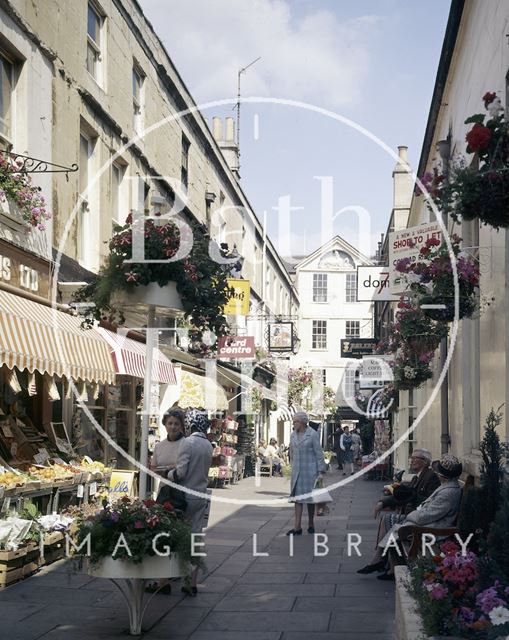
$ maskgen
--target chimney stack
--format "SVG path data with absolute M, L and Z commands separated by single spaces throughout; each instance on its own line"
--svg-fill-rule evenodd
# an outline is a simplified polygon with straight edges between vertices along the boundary
M 238 180 L 240 178 L 239 171 L 239 152 L 235 137 L 235 122 L 233 117 L 226 117 L 224 124 L 222 118 L 218 117 L 213 117 L 212 122 L 212 133 L 214 138 L 218 144 L 229 167 Z

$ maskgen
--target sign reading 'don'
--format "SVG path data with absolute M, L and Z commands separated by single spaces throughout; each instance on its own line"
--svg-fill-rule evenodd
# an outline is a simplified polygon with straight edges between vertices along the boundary
M 224 359 L 255 358 L 255 342 L 254 337 L 240 336 L 224 336 L 218 338 L 217 349 L 218 358 Z
M 364 301 L 368 302 L 373 301 L 393 301 L 399 298 L 391 293 L 389 286 L 389 267 L 379 266 L 357 266 L 357 299 L 359 302 Z
M 433 222 L 392 232 L 389 235 L 389 251 L 390 289 L 392 293 L 401 293 L 406 289 L 407 283 L 400 273 L 395 270 L 396 261 L 409 257 L 413 262 L 417 261 L 420 250 L 425 244 L 428 239 L 435 238 L 442 242 L 442 230 L 438 222 Z

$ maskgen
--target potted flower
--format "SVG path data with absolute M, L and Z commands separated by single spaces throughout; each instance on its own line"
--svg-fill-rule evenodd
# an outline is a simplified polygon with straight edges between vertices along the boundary
M 448 333 L 447 326 L 440 322 L 436 322 L 427 317 L 421 308 L 417 306 L 412 302 L 408 302 L 402 298 L 398 304 L 398 310 L 396 314 L 397 321 L 394 327 L 400 335 L 402 340 L 410 351 L 418 355 L 433 352 L 438 346 L 442 338 L 446 337 Z
M 20 159 L 16 160 L 6 152 L 1 152 L 0 157 L 0 206 L 3 216 L 17 224 L 22 224 L 30 230 L 34 228 L 44 231 L 46 221 L 51 218 L 51 214 L 46 208 L 46 202 L 40 192 L 40 188 L 33 185 L 30 176 L 20 172 L 24 162 Z
M 302 407 L 306 400 L 308 400 L 310 396 L 313 384 L 313 373 L 302 368 L 296 369 L 289 369 L 288 376 L 288 387 L 287 391 L 288 399 L 288 405 L 295 407 Z
M 413 262 L 407 258 L 400 260 L 396 263 L 396 270 L 405 275 L 409 284 L 408 288 L 409 292 L 427 317 L 442 322 L 451 322 L 455 316 L 455 281 L 448 246 L 435 238 L 429 238 L 421 249 L 417 261 Z M 459 291 L 459 318 L 471 317 L 478 307 L 479 295 L 479 268 L 474 258 L 461 252 L 461 238 L 454 234 L 450 239 L 452 250 L 456 259 L 457 283 Z
M 127 565 L 132 572 L 132 565 L 140 565 L 152 559 L 160 563 L 165 558 L 178 559 L 178 575 L 188 575 L 192 565 L 202 567 L 200 557 L 193 556 L 190 526 L 182 520 L 169 501 L 161 505 L 152 500 L 141 500 L 124 497 L 112 505 L 106 503 L 101 510 L 91 515 L 83 515 L 76 520 L 74 534 L 75 542 L 78 547 L 88 540 L 90 541 L 90 555 L 86 544 L 81 547 L 79 555 L 82 559 L 86 556 L 94 570 L 98 573 L 106 566 L 121 574 Z
M 497 229 L 509 226 L 509 146 L 508 123 L 505 119 L 500 99 L 495 92 L 487 92 L 483 97 L 484 106 L 488 113 L 488 120 L 486 114 L 475 114 L 466 119 L 464 123 L 473 125 L 466 135 L 466 152 L 474 157 L 472 163 L 467 166 L 464 160 L 452 164 L 447 181 L 437 170 L 426 173 L 421 179 L 431 199 L 442 212 L 451 216 L 455 221 L 468 220 L 479 218 L 481 222 Z M 422 192 L 418 188 L 417 195 Z
M 85 321 L 90 324 L 94 319 L 122 325 L 125 319 L 117 303 L 118 292 L 126 295 L 135 294 L 140 287 L 153 284 L 162 287 L 174 285 L 180 297 L 182 308 L 187 315 L 192 331 L 188 337 L 197 350 L 204 331 L 211 331 L 217 336 L 228 335 L 228 329 L 223 309 L 231 294 L 227 281 L 228 272 L 224 265 L 213 260 L 209 254 L 209 239 L 198 226 L 193 228 L 192 247 L 188 255 L 179 260 L 178 253 L 183 237 L 177 225 L 170 221 L 156 221 L 144 218 L 133 220 L 131 214 L 124 225 L 115 227 L 115 232 L 109 243 L 110 252 L 98 275 L 92 282 L 81 289 L 74 296 L 76 301 L 94 303 Z M 144 240 L 144 261 L 132 262 L 134 233 L 141 233 Z
M 395 360 L 393 372 L 394 376 L 393 385 L 396 390 L 407 390 L 421 386 L 427 380 L 431 378 L 433 374 L 430 365 L 433 357 L 433 353 L 422 353 L 419 355 L 412 353 L 407 349 L 403 349 L 397 356 Z
M 496 577 L 497 570 L 487 556 L 478 556 L 471 552 L 462 553 L 458 544 L 450 540 L 441 544 L 439 553 L 434 556 L 427 555 L 416 560 L 411 567 L 409 590 L 416 601 L 425 632 L 430 636 L 443 635 L 469 638 L 473 640 L 505 638 L 509 632 L 509 587 Z

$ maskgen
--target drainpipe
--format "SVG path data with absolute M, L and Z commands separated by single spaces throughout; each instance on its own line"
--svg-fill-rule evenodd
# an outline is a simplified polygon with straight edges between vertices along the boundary
M 449 424 L 449 407 L 448 384 L 448 371 L 443 380 L 441 387 L 441 454 L 443 455 L 449 452 L 451 442 Z M 436 146 L 438 152 L 441 158 L 443 167 L 443 172 L 445 181 L 449 181 L 449 163 L 451 146 L 450 133 L 446 139 L 439 141 Z M 440 346 L 440 358 L 441 372 L 445 368 L 448 355 L 448 339 L 446 335 L 441 341 Z M 448 219 L 446 213 L 442 213 L 442 218 L 445 230 L 448 230 Z

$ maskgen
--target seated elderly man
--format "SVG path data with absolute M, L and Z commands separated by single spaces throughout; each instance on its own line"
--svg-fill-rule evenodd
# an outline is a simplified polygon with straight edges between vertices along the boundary
M 390 528 L 404 519 L 405 515 L 414 510 L 440 486 L 440 481 L 434 470 L 430 467 L 432 460 L 431 453 L 426 449 L 415 449 L 410 458 L 409 474 L 414 474 L 410 482 L 399 484 L 393 487 L 392 493 L 381 498 L 375 506 L 375 519 L 383 509 L 391 509 L 396 512 L 381 514 L 377 542 L 381 539 Z
M 458 480 L 462 472 L 462 464 L 456 457 L 446 453 L 440 461 L 435 461 L 432 466 L 440 481 L 440 486 L 414 510 L 407 515 L 402 522 L 394 525 L 379 542 L 376 553 L 370 564 L 357 571 L 362 574 L 384 571 L 384 573 L 377 578 L 383 580 L 394 580 L 393 566 L 388 567 L 386 548 L 394 535 L 401 526 L 408 525 L 415 525 L 436 528 L 448 528 L 455 524 L 460 507 L 462 488 Z

